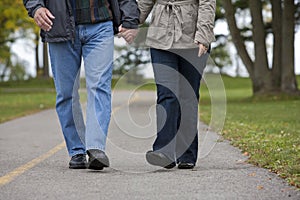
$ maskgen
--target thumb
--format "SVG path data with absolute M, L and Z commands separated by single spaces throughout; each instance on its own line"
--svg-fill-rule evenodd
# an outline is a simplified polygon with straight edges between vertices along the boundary
M 121 24 L 119 27 L 119 32 L 122 32 L 123 29 Z
M 203 53 L 201 48 L 199 46 L 198 57 L 201 57 Z

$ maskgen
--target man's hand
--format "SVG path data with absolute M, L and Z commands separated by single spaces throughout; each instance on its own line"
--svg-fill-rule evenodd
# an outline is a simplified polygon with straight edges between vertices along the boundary
M 131 29 L 123 28 L 122 25 L 119 28 L 119 32 L 118 36 L 121 37 L 123 37 L 126 41 L 127 43 L 131 44 L 134 40 L 138 32 L 138 29 Z
M 34 19 L 36 23 L 39 27 L 45 31 L 50 31 L 52 27 L 53 23 L 52 20 L 55 18 L 47 8 L 42 7 L 35 11 Z
M 202 43 L 198 44 L 199 48 L 198 57 L 201 57 L 202 55 L 207 53 L 208 48 L 202 44 L 200 44 Z

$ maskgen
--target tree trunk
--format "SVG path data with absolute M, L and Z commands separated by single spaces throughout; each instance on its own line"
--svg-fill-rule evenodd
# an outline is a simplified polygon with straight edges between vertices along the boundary
M 245 65 L 250 77 L 253 77 L 254 75 L 253 68 L 253 62 L 250 57 L 247 51 L 242 37 L 241 36 L 240 31 L 237 26 L 235 16 L 235 10 L 231 1 L 232 0 L 223 0 L 223 5 L 226 12 L 225 13 L 225 17 L 226 17 L 229 28 L 232 38 L 232 40 L 234 44 L 241 59 Z
M 272 72 L 272 77 L 273 81 L 272 82 L 275 88 L 279 89 L 280 91 L 281 83 L 281 77 L 282 57 L 282 5 L 281 1 L 277 0 L 271 0 L 272 8 L 272 20 L 273 40 L 273 51 Z
M 43 77 L 45 78 L 49 78 L 49 67 L 48 52 L 48 47 L 47 43 L 43 43 Z
M 272 82 L 271 75 L 269 68 L 267 55 L 265 27 L 263 22 L 262 9 L 262 4 L 261 0 L 251 0 L 249 2 L 250 14 L 251 12 L 253 30 L 252 32 L 253 36 L 253 40 L 255 47 L 255 53 L 254 72 L 254 76 L 255 82 L 253 83 L 254 89 L 254 94 L 259 93 L 263 93 L 268 92 L 273 90 L 272 86 Z
M 274 39 L 272 70 L 270 68 L 268 62 L 265 28 L 262 13 L 262 0 L 254 0 L 248 1 L 252 19 L 253 32 L 253 40 L 255 47 L 255 61 L 252 61 L 245 47 L 245 42 L 242 37 L 240 29 L 237 26 L 235 16 L 235 9 L 232 0 L 222 0 L 225 11 L 225 14 L 233 42 L 240 56 L 248 71 L 252 81 L 253 91 L 254 94 L 279 92 L 290 93 L 294 93 L 298 91 L 294 68 L 294 47 L 295 9 L 294 0 L 271 0 L 272 6 L 272 23 Z
M 294 40 L 295 34 L 294 30 L 295 24 L 295 16 L 294 18 L 295 11 L 295 7 L 294 0 L 284 0 L 283 16 L 281 17 L 283 18 L 282 23 L 282 58 L 281 89 L 282 91 L 288 93 L 297 91 L 297 84 L 294 70 L 294 64 L 295 66 L 294 59 Z
M 40 71 L 41 69 L 39 63 L 39 34 L 37 33 L 34 35 L 36 36 L 35 39 L 35 55 L 36 71 L 36 77 L 39 77 L 40 75 Z
M 11 64 L 10 57 L 8 58 L 6 58 L 6 64 L 3 65 L 4 68 L 1 75 L 0 76 L 0 81 L 5 81 L 6 75 L 7 72 L 10 67 Z

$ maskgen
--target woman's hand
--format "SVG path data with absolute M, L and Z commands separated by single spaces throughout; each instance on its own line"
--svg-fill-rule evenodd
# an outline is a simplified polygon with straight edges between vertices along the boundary
M 199 48 L 198 57 L 201 57 L 202 55 L 207 53 L 208 48 L 204 45 L 200 43 L 198 44 Z
M 131 29 L 123 28 L 122 25 L 119 28 L 119 32 L 118 36 L 121 37 L 123 37 L 129 45 L 130 44 L 134 41 L 134 40 L 136 36 L 138 33 L 138 29 Z

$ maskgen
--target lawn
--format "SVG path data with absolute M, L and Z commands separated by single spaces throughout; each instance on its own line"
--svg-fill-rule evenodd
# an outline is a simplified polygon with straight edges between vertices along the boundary
M 0 117 L 0 123 L 13 119 L 40 111 L 46 109 L 55 107 L 55 92 L 53 82 L 51 79 L 45 79 L 40 80 L 32 79 L 27 81 L 13 82 L 4 82 L 0 83 L 0 108 L 1 112 Z
M 31 79 L 26 81 L 22 81 L 0 82 L 0 123 L 14 119 L 23 116 L 41 111 L 47 109 L 55 107 L 55 99 L 56 95 L 53 81 L 50 77 L 50 79 Z M 130 89 L 136 89 L 136 86 L 132 84 L 128 84 L 125 80 L 118 81 L 113 79 L 112 84 L 113 88 L 117 83 L 117 89 L 121 90 Z M 139 89 L 144 89 L 153 90 L 155 88 L 153 84 L 146 84 Z M 86 94 L 83 90 L 80 94 L 81 100 L 82 102 L 86 101 Z M 81 88 L 85 88 L 85 81 L 83 78 L 81 81 Z
M 252 97 L 251 86 L 250 80 L 246 78 L 232 78 L 224 76 L 222 78 L 224 82 L 227 99 L 227 108 L 225 125 L 221 133 L 224 138 L 230 140 L 233 145 L 239 147 L 245 154 L 249 156 L 249 162 L 258 166 L 266 168 L 278 174 L 282 177 L 287 179 L 290 184 L 295 186 L 300 187 L 300 103 L 300 97 L 290 97 L 282 95 L 281 96 L 269 97 L 264 96 L 260 97 Z M 209 93 L 204 83 L 201 87 L 200 116 L 205 123 L 210 123 L 211 111 L 211 103 Z

